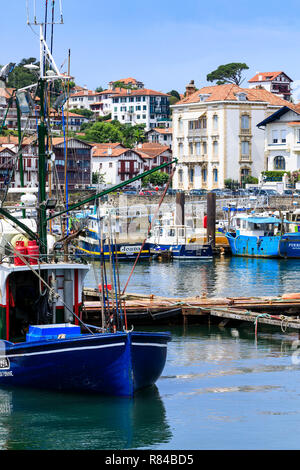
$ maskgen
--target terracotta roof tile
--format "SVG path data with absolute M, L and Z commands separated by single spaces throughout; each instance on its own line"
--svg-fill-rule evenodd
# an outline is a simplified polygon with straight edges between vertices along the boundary
M 282 71 L 278 71 L 276 72 L 266 72 L 258 73 L 248 81 L 249 83 L 256 82 L 260 82 L 273 80 L 278 76 L 283 73 L 288 79 L 289 77 Z M 291 78 L 290 80 L 292 81 Z M 261 80 L 260 78 L 261 76 Z
M 142 88 L 144 89 L 131 89 L 122 91 L 115 95 L 118 96 L 151 96 L 155 95 L 160 96 L 171 96 L 167 94 L 153 90 L 149 89 Z
M 287 106 L 294 110 L 294 105 L 287 101 L 268 91 L 263 88 L 242 88 L 234 84 L 227 84 L 223 85 L 219 85 L 204 87 L 184 99 L 179 101 L 174 105 L 189 103 L 200 103 L 200 94 L 207 95 L 209 96 L 202 102 L 225 101 L 238 101 L 237 95 L 240 93 L 246 93 L 246 101 L 250 102 L 253 101 L 266 102 L 275 106 Z
M 148 158 L 155 158 L 155 157 L 160 155 L 166 151 L 168 150 L 172 151 L 171 150 L 169 146 L 156 143 L 152 143 L 146 142 L 140 145 L 134 149 L 139 153 L 148 155 Z

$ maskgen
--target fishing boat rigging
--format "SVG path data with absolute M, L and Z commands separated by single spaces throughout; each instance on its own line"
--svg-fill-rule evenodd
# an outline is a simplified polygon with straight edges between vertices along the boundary
M 114 297 L 110 298 L 108 291 L 108 274 L 103 262 L 101 269 L 102 277 L 102 327 L 89 325 L 82 321 L 83 300 L 82 293 L 84 278 L 90 268 L 88 264 L 72 260 L 66 247 L 63 254 L 49 246 L 47 229 L 50 222 L 56 218 L 65 217 L 72 211 L 111 192 L 170 164 L 166 163 L 111 188 L 71 205 L 65 199 L 64 206 L 57 210 L 56 200 L 47 197 L 46 184 L 47 165 L 55 166 L 51 160 L 51 137 L 47 120 L 50 108 L 48 97 L 49 85 L 57 80 L 66 83 L 71 77 L 59 72 L 52 55 L 53 40 L 50 50 L 46 42 L 47 24 L 54 25 L 54 0 L 52 6 L 52 21 L 48 22 L 46 13 L 44 22 L 37 22 L 36 6 L 34 1 L 34 21 L 29 26 L 39 26 L 40 52 L 39 77 L 37 83 L 18 91 L 19 103 L 22 99 L 34 113 L 28 90 L 33 90 L 38 99 L 39 111 L 37 134 L 39 187 L 37 210 L 37 231 L 27 226 L 26 217 L 19 219 L 1 205 L 0 214 L 18 227 L 27 236 L 27 241 L 21 241 L 15 246 L 8 240 L 12 255 L 3 259 L 0 265 L 0 339 L 0 386 L 27 386 L 47 389 L 91 392 L 122 396 L 133 396 L 136 391 L 155 383 L 164 368 L 170 334 L 164 333 L 127 331 L 126 306 L 122 304 L 118 274 L 118 256 L 111 256 L 110 277 Z M 112 233 L 110 239 L 113 245 L 115 241 Z M 65 223 L 64 237 L 68 237 Z M 60 7 L 60 17 L 62 21 L 62 11 Z M 19 152 L 18 158 L 23 158 Z

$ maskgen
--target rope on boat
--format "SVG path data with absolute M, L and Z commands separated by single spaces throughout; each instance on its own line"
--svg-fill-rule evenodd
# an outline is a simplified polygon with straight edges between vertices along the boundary
M 148 231 L 146 237 L 143 242 L 140 249 L 128 278 L 128 279 L 123 290 L 122 295 L 124 294 L 127 288 L 132 275 L 138 260 L 145 244 L 150 232 L 152 227 L 152 223 L 156 220 L 158 212 L 165 196 L 175 172 L 176 166 L 177 165 L 174 165 L 170 176 L 163 193 L 161 197 L 155 213 L 154 216 L 149 224 Z
M 91 334 L 94 334 L 90 329 L 87 324 L 84 323 L 80 318 L 80 317 L 75 314 L 75 312 L 68 307 L 59 293 L 55 292 L 55 290 L 50 286 L 48 284 L 42 277 L 38 272 L 36 272 L 23 255 L 17 251 L 13 245 L 9 242 L 8 242 L 11 247 L 12 248 L 14 253 L 18 255 L 26 265 L 38 278 L 49 290 L 49 291 L 55 298 L 60 300 L 64 306 Z

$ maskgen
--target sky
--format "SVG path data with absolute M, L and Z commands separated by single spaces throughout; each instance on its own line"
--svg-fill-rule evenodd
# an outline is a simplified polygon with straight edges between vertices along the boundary
M 191 79 L 198 88 L 212 84 L 206 81 L 206 76 L 220 65 L 232 62 L 245 62 L 249 68 L 244 74 L 243 86 L 248 87 L 247 81 L 258 72 L 284 71 L 294 82 L 294 88 L 299 88 L 295 94 L 300 98 L 300 78 L 299 61 L 300 27 L 299 0 L 254 0 L 250 1 L 240 0 L 115 0 L 111 2 L 100 0 L 61 0 L 64 24 L 54 25 L 54 59 L 63 72 L 67 70 L 67 56 L 70 49 L 70 70 L 76 84 L 93 89 L 99 86 L 106 88 L 109 81 L 129 77 L 133 77 L 143 82 L 146 88 L 166 92 L 173 89 L 183 93 Z M 0 63 L 17 62 L 24 58 L 39 57 L 39 30 L 37 26 L 27 26 L 27 2 L 29 7 L 29 18 L 33 22 L 33 4 L 41 5 L 35 9 L 38 21 L 44 20 L 46 0 L 0 0 L 2 4 L 0 20 Z M 55 0 L 55 18 L 59 19 L 59 0 Z M 51 16 L 52 0 L 48 0 L 49 21 Z M 48 25 L 47 36 L 50 42 L 51 29 Z

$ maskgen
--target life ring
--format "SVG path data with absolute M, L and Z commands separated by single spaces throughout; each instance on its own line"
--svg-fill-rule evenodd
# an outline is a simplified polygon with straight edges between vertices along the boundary
M 286 293 L 288 294 L 283 294 L 282 297 L 282 299 L 300 299 L 300 293 Z

